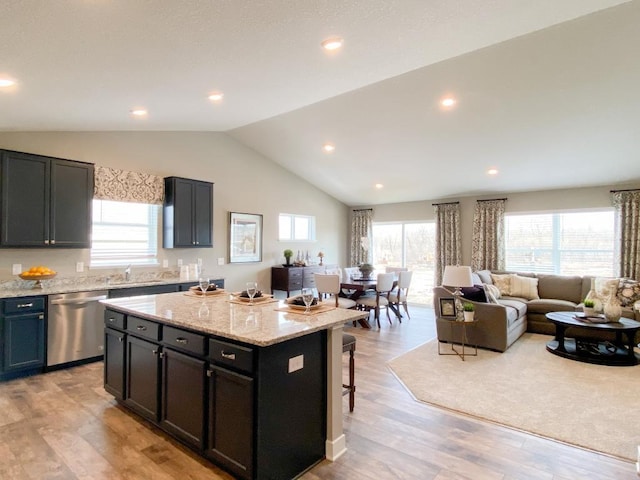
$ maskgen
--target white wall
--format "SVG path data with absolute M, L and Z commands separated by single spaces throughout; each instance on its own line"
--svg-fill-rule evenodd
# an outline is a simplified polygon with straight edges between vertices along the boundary
M 349 210 L 345 205 L 309 184 L 304 180 L 222 133 L 196 132 L 0 132 L 0 148 L 15 150 L 77 160 L 120 169 L 145 172 L 161 176 L 178 176 L 214 182 L 214 247 L 209 249 L 159 249 L 159 260 L 167 258 L 174 269 L 179 258 L 188 264 L 202 257 L 206 275 L 226 278 L 228 288 L 240 289 L 247 280 L 257 279 L 262 286 L 270 285 L 270 266 L 285 262 L 282 253 L 285 248 L 308 250 L 314 261 L 320 248 L 325 252 L 325 264 L 346 263 Z M 263 262 L 256 264 L 228 264 L 228 215 L 230 211 L 263 214 Z M 36 264 L 44 264 L 67 276 L 75 275 L 75 265 L 78 260 L 89 264 L 89 250 L 0 249 L 0 280 L 11 279 L 11 264 L 20 263 L 26 268 Z M 317 223 L 317 241 L 313 243 L 286 243 L 278 241 L 278 213 L 315 215 Z M 221 267 L 217 265 L 217 258 L 225 258 L 225 265 Z
M 460 201 L 461 212 L 463 255 L 462 264 L 470 265 L 471 259 L 472 228 L 474 208 L 477 200 L 497 198 L 507 198 L 505 209 L 506 213 L 567 211 L 581 209 L 593 209 L 612 208 L 610 190 L 630 188 L 640 188 L 640 181 L 626 185 L 606 186 L 596 187 L 501 194 L 478 197 L 467 197 L 427 200 L 423 201 L 370 206 L 364 205 L 356 208 L 373 208 L 373 222 L 413 222 L 422 221 L 426 222 L 435 220 L 433 204 Z

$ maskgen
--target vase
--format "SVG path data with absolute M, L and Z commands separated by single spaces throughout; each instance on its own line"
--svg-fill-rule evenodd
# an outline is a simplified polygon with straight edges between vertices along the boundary
M 604 306 L 603 311 L 605 318 L 608 322 L 617 322 L 620 318 L 622 314 L 622 308 L 614 292 L 612 292 Z

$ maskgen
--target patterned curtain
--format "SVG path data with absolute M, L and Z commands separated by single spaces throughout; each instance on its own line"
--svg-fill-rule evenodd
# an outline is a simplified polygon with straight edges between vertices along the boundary
M 126 171 L 107 167 L 95 166 L 95 177 L 94 198 L 98 199 L 127 202 L 154 204 L 162 204 L 164 197 L 164 181 L 162 177 L 143 173 Z
M 434 205 L 436 220 L 435 270 L 434 285 L 441 285 L 444 267 L 448 265 L 459 265 L 461 262 L 461 244 L 460 221 L 460 206 L 458 202 L 455 203 L 437 204 Z
M 358 266 L 363 263 L 370 263 L 370 256 L 372 241 L 372 225 L 373 209 L 365 209 L 363 210 L 353 210 L 352 215 L 351 241 L 350 252 L 350 266 Z
M 505 228 L 504 223 L 505 199 L 495 199 L 497 200 L 477 201 L 474 212 L 472 246 L 472 268 L 474 271 L 481 270 L 504 270 L 505 266 L 505 251 L 504 234 Z
M 615 261 L 614 265 L 619 270 L 616 276 L 640 280 L 640 190 L 633 190 L 631 191 L 616 191 L 612 192 L 612 199 L 615 210 L 615 232 L 616 237 L 615 248 Z

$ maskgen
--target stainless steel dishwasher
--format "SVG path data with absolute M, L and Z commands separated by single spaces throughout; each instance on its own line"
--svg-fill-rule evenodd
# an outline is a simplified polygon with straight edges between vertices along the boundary
M 48 295 L 48 312 L 47 367 L 73 362 L 92 359 L 99 360 L 104 353 L 104 306 L 99 301 L 107 298 L 108 291 L 90 291 Z

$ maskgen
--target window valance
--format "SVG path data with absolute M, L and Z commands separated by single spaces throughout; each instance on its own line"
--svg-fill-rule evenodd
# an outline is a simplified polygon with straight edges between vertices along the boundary
M 106 200 L 153 204 L 162 204 L 164 196 L 164 182 L 162 177 L 144 173 L 127 171 L 107 167 L 95 166 L 95 175 L 94 198 Z

